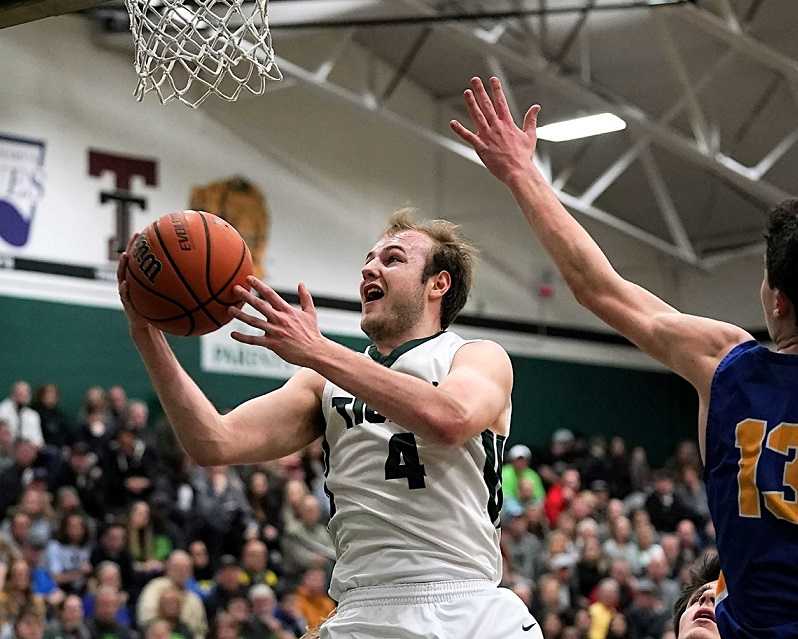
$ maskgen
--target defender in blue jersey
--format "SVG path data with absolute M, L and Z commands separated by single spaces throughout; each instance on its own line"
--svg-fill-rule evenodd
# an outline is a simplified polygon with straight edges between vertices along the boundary
M 683 314 L 653 294 L 619 275 L 587 232 L 571 217 L 531 160 L 535 150 L 538 104 L 528 109 L 522 129 L 515 126 L 498 78 L 491 78 L 492 96 L 488 95 L 480 79 L 474 78 L 464 98 L 476 132 L 452 120 L 453 131 L 474 148 L 489 170 L 510 189 L 541 243 L 548 251 L 579 302 L 643 350 L 692 383 L 699 395 L 699 441 L 705 464 L 710 509 L 716 527 L 722 575 L 718 582 L 717 629 L 723 639 L 782 639 L 798 637 L 798 425 L 798 329 L 795 305 L 798 301 L 798 200 L 786 200 L 771 213 L 767 237 L 766 270 L 761 289 L 761 300 L 775 352 L 762 347 L 743 329 L 715 320 Z M 690 638 L 713 636 L 699 633 Z

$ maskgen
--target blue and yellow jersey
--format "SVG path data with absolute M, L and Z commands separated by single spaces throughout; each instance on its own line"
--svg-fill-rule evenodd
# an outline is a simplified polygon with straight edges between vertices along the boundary
M 716 531 L 723 577 L 720 584 L 716 609 L 718 628 L 723 639 L 783 639 L 798 637 L 798 457 L 798 356 L 772 352 L 752 340 L 734 348 L 720 363 L 713 380 L 707 422 L 705 475 L 710 508 Z

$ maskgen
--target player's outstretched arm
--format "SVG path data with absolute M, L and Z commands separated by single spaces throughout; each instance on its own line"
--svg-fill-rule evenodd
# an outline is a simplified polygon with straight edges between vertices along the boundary
M 162 332 L 137 315 L 129 303 L 127 287 L 123 277 L 127 255 L 121 257 L 118 273 L 119 293 L 128 318 L 131 336 L 141 356 L 163 408 L 179 439 L 189 455 L 200 465 L 221 465 L 255 463 L 278 458 L 301 449 L 321 434 L 321 397 L 324 381 L 316 372 L 302 369 L 281 388 L 242 404 L 226 415 L 221 415 L 179 363 Z
M 522 128 L 516 127 L 498 79 L 491 78 L 491 96 L 487 93 L 480 79 L 475 77 L 465 95 L 466 106 L 476 131 L 472 132 L 456 120 L 450 123 L 454 132 L 473 147 L 492 174 L 509 187 L 533 230 L 553 260 L 579 302 L 647 353 L 690 381 L 703 397 L 707 395 L 717 363 L 732 346 L 752 338 L 748 333 L 735 326 L 714 320 L 682 314 L 652 293 L 620 276 L 613 268 L 599 247 L 582 226 L 568 213 L 532 161 L 537 141 L 536 130 L 539 105 L 532 106 L 526 114 Z

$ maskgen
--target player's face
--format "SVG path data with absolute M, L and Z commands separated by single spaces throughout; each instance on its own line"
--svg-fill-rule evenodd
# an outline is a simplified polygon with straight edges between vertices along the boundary
M 689 604 L 679 621 L 679 639 L 721 639 L 715 620 L 715 595 L 717 580 L 700 587 L 689 600 Z
M 773 337 L 773 313 L 776 303 L 775 298 L 776 296 L 774 291 L 769 287 L 768 280 L 767 271 L 765 271 L 760 290 L 761 301 L 769 334 Z
M 361 328 L 375 343 L 405 333 L 421 319 L 426 303 L 426 284 L 422 282 L 423 274 L 432 245 L 432 240 L 424 234 L 416 231 L 405 231 L 394 235 L 382 237 L 367 254 L 360 287 L 362 310 Z

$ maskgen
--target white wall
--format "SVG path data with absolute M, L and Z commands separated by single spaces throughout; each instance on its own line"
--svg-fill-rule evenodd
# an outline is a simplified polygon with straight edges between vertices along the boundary
M 111 207 L 98 205 L 99 190 L 112 187 L 111 177 L 89 178 L 86 168 L 88 148 L 158 159 L 161 184 L 154 190 L 137 184 L 134 190 L 149 198 L 148 214 L 135 217 L 139 227 L 161 213 L 186 207 L 190 187 L 237 173 L 251 179 L 265 191 L 273 214 L 273 231 L 267 266 L 272 283 L 279 288 L 292 288 L 303 279 L 315 293 L 355 299 L 361 261 L 391 210 L 404 205 L 417 205 L 426 214 L 461 221 L 486 254 L 469 309 L 490 315 L 594 327 L 602 325 L 574 304 L 559 278 L 554 299 L 541 303 L 529 290 L 552 265 L 532 239 L 510 196 L 485 170 L 372 115 L 302 86 L 232 104 L 210 101 L 198 112 L 176 104 L 164 107 L 150 96 L 141 105 L 131 96 L 135 81 L 130 52 L 117 52 L 95 45 L 90 22 L 72 15 L 3 30 L 0 40 L 0 132 L 42 139 L 47 143 L 45 194 L 29 245 L 17 250 L 0 242 L 0 254 L 17 254 L 84 264 L 105 264 L 105 239 L 114 233 Z M 736 294 L 750 285 L 749 262 L 731 265 L 710 276 L 678 269 L 670 260 L 599 225 L 586 223 L 621 272 L 686 309 L 754 325 L 761 324 L 756 297 Z M 449 118 L 425 92 L 405 80 L 390 105 L 434 127 Z M 288 58 L 323 61 L 337 35 L 277 43 Z M 335 72 L 335 81 L 355 87 L 370 70 L 368 55 L 354 46 Z M 376 65 L 380 87 L 392 71 Z M 729 295 L 739 302 L 730 306 Z

